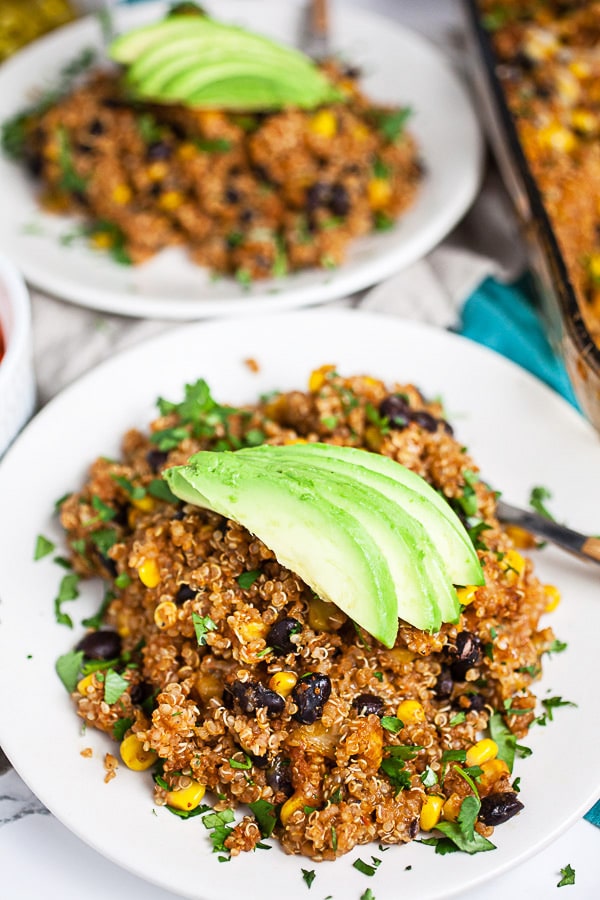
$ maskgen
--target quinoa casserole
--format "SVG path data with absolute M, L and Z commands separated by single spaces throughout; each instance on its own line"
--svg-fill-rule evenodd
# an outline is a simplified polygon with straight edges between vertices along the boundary
M 475 461 L 455 437 L 439 403 L 426 400 L 414 385 L 387 385 L 370 375 L 342 376 L 329 364 L 311 372 L 306 391 L 275 392 L 244 408 L 219 405 L 203 380 L 187 386 L 182 402 L 158 401 L 160 415 L 145 433 L 132 429 L 123 436 L 121 460 L 96 459 L 82 488 L 58 502 L 75 577 L 99 576 L 109 584 L 105 602 L 77 647 L 59 659 L 56 667 L 85 725 L 99 729 L 115 741 L 105 759 L 107 781 L 115 776 L 118 763 L 146 772 L 149 796 L 154 775 L 154 803 L 184 818 L 200 814 L 222 859 L 262 846 L 266 836 L 276 838 L 285 852 L 330 861 L 365 843 L 401 844 L 420 837 L 441 852 L 490 850 L 493 830 L 524 808 L 511 774 L 515 753 L 527 751 L 518 744 L 536 718 L 532 682 L 540 675 L 542 654 L 558 649 L 551 628 L 540 627 L 540 617 L 558 604 L 557 588 L 540 583 L 513 536 L 501 528 L 495 514 L 495 492 L 481 480 Z M 278 562 L 271 550 L 239 524 L 176 499 L 160 473 L 203 450 L 233 450 L 265 444 L 283 445 L 316 441 L 353 447 L 391 457 L 428 481 L 459 514 L 478 553 L 486 584 L 459 586 L 460 620 L 430 634 L 400 620 L 396 644 L 388 650 Z
M 517 127 L 522 147 L 540 191 L 568 270 L 585 323 L 596 344 L 600 347 L 600 208 L 598 201 L 600 182 L 600 68 L 597 51 L 600 34 L 600 3 L 593 0 L 479 0 L 483 25 L 490 31 L 498 65 L 496 69 Z
M 183 246 L 191 260 L 217 273 L 233 275 L 244 286 L 254 280 L 282 276 L 291 271 L 314 267 L 333 268 L 343 262 L 349 243 L 356 237 L 393 228 L 397 216 L 414 203 L 424 171 L 415 141 L 405 127 L 411 110 L 378 105 L 361 93 L 357 69 L 330 61 L 321 66 L 342 98 L 310 111 L 291 107 L 277 111 L 243 112 L 144 102 L 129 96 L 117 69 L 94 68 L 62 91 L 57 91 L 3 125 L 4 152 L 24 164 L 39 186 L 39 201 L 44 211 L 77 215 L 84 223 L 78 235 L 123 264 L 141 264 L 167 246 Z M 90 61 L 84 56 L 69 66 L 74 73 Z

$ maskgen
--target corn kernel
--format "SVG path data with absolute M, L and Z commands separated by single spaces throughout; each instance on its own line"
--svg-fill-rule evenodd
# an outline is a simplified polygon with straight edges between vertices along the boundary
M 133 506 L 137 509 L 143 512 L 149 512 L 153 510 L 155 506 L 155 501 L 153 497 L 147 494 L 139 499 L 133 499 L 131 502 Z
M 507 524 L 504 527 L 505 532 L 511 539 L 516 548 L 523 549 L 533 549 L 536 545 L 536 539 L 530 532 L 518 525 Z
M 127 638 L 130 634 L 130 629 L 127 623 L 128 622 L 126 614 L 122 611 L 120 611 L 117 616 L 117 631 L 121 638 Z
M 388 651 L 388 654 L 397 662 L 401 664 L 407 664 L 413 661 L 416 657 L 416 653 L 406 648 L 402 648 L 394 648 Z
M 453 793 L 443 804 L 441 814 L 444 820 L 452 822 L 457 820 L 462 805 L 463 799 L 459 794 Z
M 160 208 L 166 211 L 171 211 L 177 209 L 183 202 L 183 197 L 181 193 L 177 191 L 169 191 L 162 194 L 158 200 L 158 204 Z
M 223 113 L 217 110 L 207 109 L 198 111 L 198 119 L 204 126 L 208 126 L 218 124 L 222 122 L 224 118 Z
M 598 124 L 598 117 L 591 112 L 585 109 L 576 109 L 572 112 L 571 119 L 572 126 L 578 131 L 587 134 L 596 131 Z
M 205 785 L 193 780 L 192 783 L 186 788 L 179 790 L 166 792 L 166 801 L 169 806 L 184 811 L 190 811 L 198 807 L 204 796 L 206 788 Z
M 544 611 L 547 613 L 553 612 L 558 606 L 561 600 L 561 595 L 558 589 L 553 585 L 544 585 L 544 592 L 548 600 Z
M 335 367 L 334 365 L 324 365 L 319 368 L 314 370 L 309 377 L 308 387 L 310 392 L 315 393 L 319 391 L 323 387 L 328 373 L 334 371 Z
M 112 200 L 119 205 L 125 205 L 131 200 L 132 192 L 128 185 L 124 184 L 119 184 L 112 192 Z
M 498 753 L 498 746 L 495 741 L 489 738 L 484 738 L 473 745 L 467 750 L 466 761 L 468 766 L 480 766 L 484 763 L 496 758 Z
M 283 441 L 284 445 L 286 445 L 307 444 L 308 442 L 306 439 L 297 437 L 299 438 L 287 439 Z
M 80 680 L 77 684 L 77 690 L 81 695 L 86 695 L 89 687 L 93 685 L 94 679 L 94 674 L 92 673 L 86 676 Z
M 521 576 L 525 569 L 526 562 L 523 556 L 515 550 L 509 550 L 505 555 L 500 563 L 501 567 L 507 574 L 508 579 L 511 583 L 517 581 Z
M 479 786 L 486 788 L 492 785 L 502 777 L 511 773 L 506 761 L 496 758 L 484 762 L 481 766 L 482 772 L 479 778 Z
M 577 142 L 575 137 L 569 129 L 559 124 L 551 124 L 539 130 L 537 135 L 539 144 L 543 148 L 568 153 L 574 150 Z
M 387 205 L 390 199 L 392 190 L 390 182 L 386 179 L 382 178 L 372 178 L 367 185 L 367 191 L 370 208 L 374 210 L 381 210 Z
M 380 429 L 374 425 L 369 425 L 365 430 L 364 436 L 365 442 L 371 451 L 378 452 L 383 444 L 383 436 Z
M 114 239 L 112 235 L 105 231 L 96 231 L 91 235 L 90 240 L 93 246 L 98 249 L 108 249 L 113 246 Z
M 59 148 L 57 143 L 50 143 L 45 146 L 43 153 L 43 157 L 51 161 L 56 161 L 59 157 Z
M 600 253 L 594 253 L 589 257 L 588 262 L 588 271 L 592 278 L 596 280 L 600 281 Z
M 421 723 L 425 722 L 426 718 L 424 709 L 421 703 L 415 700 L 404 700 L 399 705 L 397 709 L 397 716 L 405 725 Z
M 462 606 L 466 606 L 470 604 L 475 600 L 478 588 L 478 586 L 472 585 L 467 585 L 467 586 L 457 589 L 457 596 L 459 601 Z
M 223 684 L 222 679 L 213 674 L 200 672 L 196 677 L 194 683 L 195 691 L 203 702 L 207 703 L 214 698 L 220 698 L 223 693 Z
M 251 621 L 242 623 L 239 627 L 238 630 L 240 637 L 243 641 L 248 642 L 256 640 L 265 637 L 270 627 L 261 621 Z
M 154 750 L 144 749 L 144 745 L 135 734 L 131 734 L 122 741 L 120 745 L 120 754 L 123 761 L 128 768 L 137 771 L 142 771 L 148 769 L 155 763 L 157 755 Z
M 156 560 L 151 558 L 144 561 L 140 566 L 138 570 L 138 574 L 140 579 L 145 586 L 149 588 L 154 588 L 160 583 L 160 572 Z
M 284 698 L 288 696 L 296 685 L 298 678 L 295 673 L 286 671 L 276 672 L 270 679 L 269 684 L 270 689 L 274 691 Z
M 165 178 L 168 172 L 168 168 L 165 162 L 155 162 L 146 169 L 146 176 L 152 181 L 159 181 Z
M 282 805 L 279 816 L 282 825 L 286 825 L 294 813 L 298 810 L 302 810 L 309 803 L 303 794 L 296 792 Z
M 311 628 L 316 632 L 323 632 L 330 633 L 340 629 L 347 619 L 346 615 L 334 604 L 315 596 L 311 600 L 309 604 L 308 615 L 308 622 Z
M 154 621 L 157 627 L 162 630 L 172 627 L 176 623 L 178 613 L 177 606 L 171 601 L 164 601 L 158 604 L 154 612 Z
M 185 142 L 178 147 L 177 153 L 178 157 L 183 160 L 188 160 L 193 158 L 198 152 L 194 144 L 190 142 Z
M 590 75 L 590 67 L 588 63 L 582 60 L 575 60 L 569 63 L 568 67 L 572 74 L 581 80 L 584 79 Z
M 337 132 L 337 121 L 334 115 L 330 110 L 325 109 L 318 112 L 312 116 L 309 126 L 311 131 L 315 134 L 325 138 L 332 138 Z
M 440 819 L 444 802 L 443 798 L 438 795 L 430 795 L 425 798 L 420 815 L 420 826 L 423 831 L 431 831 L 436 826 Z
M 365 141 L 369 136 L 369 129 L 362 123 L 355 126 L 352 130 L 352 135 L 356 140 Z

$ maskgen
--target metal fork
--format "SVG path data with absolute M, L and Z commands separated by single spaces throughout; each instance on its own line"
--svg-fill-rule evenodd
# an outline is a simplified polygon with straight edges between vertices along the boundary
M 584 560 L 600 564 L 600 538 L 584 535 L 567 527 L 533 512 L 515 507 L 502 500 L 497 501 L 497 516 L 501 522 L 517 525 L 539 537 L 543 538 Z
M 300 39 L 300 46 L 303 51 L 317 61 L 327 58 L 330 54 L 329 19 L 328 0 L 307 0 L 303 12 Z

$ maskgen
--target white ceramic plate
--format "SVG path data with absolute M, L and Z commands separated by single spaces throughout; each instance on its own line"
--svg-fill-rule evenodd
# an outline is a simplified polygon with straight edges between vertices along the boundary
M 0 466 L 0 743 L 29 786 L 59 819 L 100 852 L 144 878 L 189 898 L 212 900 L 235 897 L 245 882 L 261 900 L 307 897 L 300 868 L 317 871 L 311 894 L 336 900 L 357 900 L 369 886 L 378 900 L 432 900 L 453 895 L 514 866 L 555 837 L 588 809 L 600 791 L 600 765 L 592 749 L 600 743 L 600 710 L 597 702 L 598 570 L 548 548 L 538 558 L 541 579 L 561 587 L 563 602 L 549 620 L 569 650 L 548 660 L 537 696 L 559 695 L 579 705 L 558 709 L 546 728 L 534 727 L 525 743 L 534 749 L 533 758 L 516 763 L 526 810 L 495 831 L 496 850 L 471 857 L 462 854 L 440 857 L 431 848 L 413 844 L 379 853 L 375 845 L 359 848 L 332 864 L 286 856 L 278 847 L 245 855 L 223 866 L 210 851 L 207 834 L 198 818 L 183 823 L 163 809 L 152 815 L 151 776 L 120 768 L 116 780 L 105 786 L 101 758 L 116 745 L 107 737 L 89 730 L 83 736 L 70 699 L 53 671 L 55 659 L 72 647 L 84 630 L 79 626 L 72 632 L 54 622 L 53 601 L 61 571 L 50 558 L 32 562 L 36 534 L 43 533 L 61 543 L 60 530 L 51 513 L 55 499 L 80 485 L 89 463 L 99 454 L 118 455 L 120 434 L 133 425 L 144 427 L 153 416 L 155 397 L 180 398 L 183 384 L 203 376 L 222 402 L 244 403 L 273 388 L 303 387 L 312 368 L 330 361 L 343 373 L 370 373 L 391 381 L 415 381 L 430 397 L 441 392 L 460 440 L 471 448 L 486 478 L 512 501 L 525 503 L 534 483 L 551 487 L 556 516 L 591 533 L 598 533 L 600 447 L 595 432 L 562 400 L 511 363 L 464 339 L 420 325 L 359 312 L 318 310 L 235 322 L 200 323 L 172 332 L 106 362 L 52 401 L 27 428 Z M 100 585 L 92 584 L 69 610 L 77 623 L 100 605 Z M 353 860 L 372 854 L 384 860 L 371 880 L 352 867 Z M 243 361 L 251 355 L 260 363 L 260 373 L 252 374 Z M 88 745 L 95 749 L 91 761 L 78 755 Z
M 390 232 L 373 234 L 354 242 L 345 263 L 336 271 L 310 270 L 272 281 L 256 283 L 247 292 L 233 279 L 212 280 L 208 271 L 192 264 L 181 248 L 170 248 L 140 267 L 124 267 L 79 241 L 65 247 L 60 238 L 73 230 L 75 219 L 43 214 L 36 205 L 35 186 L 19 165 L 0 157 L 0 243 L 34 286 L 87 307 L 129 315 L 182 319 L 269 311 L 325 302 L 371 285 L 424 255 L 449 232 L 469 207 L 478 189 L 482 156 L 480 132 L 467 94 L 441 53 L 417 35 L 384 18 L 338 2 L 333 21 L 333 44 L 346 58 L 364 67 L 366 92 L 381 101 L 409 105 L 416 111 L 410 125 L 421 147 L 428 174 L 415 204 Z M 26 106 L 35 90 L 52 84 L 58 70 L 86 46 L 101 48 L 100 25 L 94 17 L 66 27 L 28 47 L 0 69 L 0 122 Z M 299 32 L 299 0 L 213 0 L 208 5 L 220 18 L 245 24 L 281 40 L 294 43 Z M 165 5 L 152 3 L 115 10 L 116 23 L 120 30 L 158 19 Z

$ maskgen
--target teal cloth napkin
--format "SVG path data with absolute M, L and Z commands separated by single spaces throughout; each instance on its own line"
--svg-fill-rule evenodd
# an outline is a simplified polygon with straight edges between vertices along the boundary
M 463 309 L 462 322 L 458 330 L 463 335 L 495 350 L 531 372 L 566 398 L 570 403 L 579 408 L 563 363 L 555 355 L 546 337 L 536 309 L 530 277 L 526 276 L 514 284 L 504 285 L 488 277 L 468 299 Z M 584 817 L 589 821 L 600 828 L 600 799 Z

